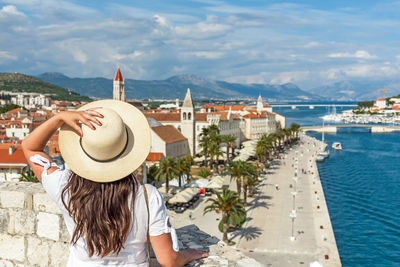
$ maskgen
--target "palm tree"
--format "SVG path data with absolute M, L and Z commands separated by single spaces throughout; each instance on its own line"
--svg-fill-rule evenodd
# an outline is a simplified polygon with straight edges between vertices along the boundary
M 218 192 L 215 192 L 217 199 L 210 198 L 205 202 L 210 202 L 212 203 L 204 208 L 204 214 L 209 212 L 214 211 L 222 214 L 223 232 L 223 241 L 227 244 L 229 244 L 228 236 L 227 235 L 230 224 L 238 225 L 243 217 L 246 216 L 246 211 L 244 207 L 243 203 L 240 199 L 237 193 L 228 189 L 224 188 L 221 196 Z
M 242 178 L 244 171 L 246 161 L 238 160 L 236 161 L 232 161 L 226 168 L 226 170 L 231 177 L 231 181 L 232 179 L 236 179 L 237 191 L 239 197 L 239 199 L 241 194 Z
M 211 174 L 211 172 L 207 169 L 201 169 L 198 174 L 199 176 L 205 179 L 207 179 Z
M 160 160 L 158 169 L 157 170 L 156 175 L 156 179 L 161 180 L 165 180 L 166 182 L 166 191 L 168 194 L 169 188 L 169 180 L 173 179 L 177 174 L 176 169 L 176 163 L 174 159 L 170 157 L 165 157 Z
M 248 206 L 247 205 L 247 192 L 248 186 L 249 184 L 253 184 L 254 182 L 258 177 L 257 168 L 257 166 L 247 162 L 245 162 L 243 169 L 243 183 L 244 201 L 244 205 Z
M 191 180 L 191 168 L 194 163 L 194 161 L 191 155 L 187 154 L 189 155 L 186 155 L 184 159 L 185 159 L 185 174 L 187 179 L 187 183 L 189 183 Z
M 176 173 L 178 177 L 178 182 L 180 188 L 182 185 L 182 176 L 185 174 L 187 167 L 185 158 L 180 158 L 176 160 Z
M 234 143 L 236 141 L 236 137 L 232 135 L 223 135 L 222 138 L 222 143 L 223 141 L 226 145 L 226 151 L 227 163 L 231 162 L 230 161 L 229 156 L 229 151 L 231 147 L 233 150 L 232 143 Z
M 295 138 L 298 139 L 298 133 L 299 133 L 301 126 L 294 122 L 292 122 L 290 126 L 290 128 L 294 131 L 295 135 Z
M 207 126 L 206 128 L 202 128 L 202 130 L 200 134 L 199 145 L 201 147 L 201 151 L 200 154 L 204 156 L 205 160 L 206 167 L 207 165 L 207 159 L 209 147 L 210 138 L 209 137 L 209 129 Z

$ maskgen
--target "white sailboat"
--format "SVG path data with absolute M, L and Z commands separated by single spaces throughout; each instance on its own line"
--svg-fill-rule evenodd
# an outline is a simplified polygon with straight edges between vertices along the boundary
M 325 150 L 317 154 L 317 161 L 321 161 L 328 157 L 329 157 L 330 153 L 325 147 Z M 322 131 L 322 141 L 325 145 L 325 135 L 324 126 L 324 122 L 323 120 Z

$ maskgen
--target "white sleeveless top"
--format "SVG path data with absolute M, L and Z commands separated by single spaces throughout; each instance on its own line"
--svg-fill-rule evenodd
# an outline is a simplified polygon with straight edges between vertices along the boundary
M 148 263 L 147 254 L 147 239 L 146 235 L 147 231 L 147 221 L 148 217 L 145 199 L 143 189 L 139 184 L 136 194 L 133 213 L 133 226 L 129 234 L 126 242 L 118 255 L 110 254 L 102 258 L 95 256 L 89 257 L 87 247 L 84 239 L 80 238 L 75 245 L 70 245 L 70 253 L 67 267 L 83 267 L 112 266 L 135 267 L 147 267 Z M 75 223 L 64 206 L 61 199 L 62 190 L 67 183 L 71 171 L 67 169 L 65 170 L 56 170 L 48 176 L 47 169 L 52 166 L 49 161 L 38 154 L 30 158 L 31 161 L 44 167 L 42 175 L 42 184 L 45 190 L 52 200 L 56 202 L 62 212 L 68 232 L 71 237 L 75 228 Z M 178 252 L 179 248 L 176 234 L 174 229 L 170 227 L 169 220 L 163 198 L 154 186 L 146 184 L 149 201 L 150 219 L 150 227 L 149 232 L 150 236 L 157 236 L 166 233 L 171 233 L 171 237 L 173 242 L 173 249 Z

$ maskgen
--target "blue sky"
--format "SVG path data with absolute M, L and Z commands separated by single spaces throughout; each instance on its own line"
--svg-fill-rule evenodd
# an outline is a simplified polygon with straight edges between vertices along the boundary
M 71 77 L 113 77 L 117 64 L 121 67 L 124 77 L 134 79 L 164 79 L 174 75 L 190 73 L 209 78 L 241 83 L 271 83 L 278 84 L 293 82 L 305 89 L 344 80 L 399 80 L 400 70 L 400 1 L 343 1 L 306 0 L 302 1 L 238 1 L 198 0 L 122 1 L 0 0 L 0 72 L 19 72 L 29 74 L 38 74 L 52 71 L 61 72 Z

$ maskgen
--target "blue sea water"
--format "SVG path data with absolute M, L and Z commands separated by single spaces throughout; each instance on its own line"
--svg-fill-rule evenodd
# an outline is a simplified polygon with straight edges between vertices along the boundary
M 329 148 L 334 141 L 342 142 L 343 151 L 335 151 L 330 148 L 331 156 L 325 161 L 317 165 L 319 170 L 339 252 L 343 266 L 400 266 L 400 133 L 381 134 L 371 133 L 364 129 L 341 129 L 335 134 L 325 134 L 325 140 Z M 332 111 L 325 108 L 316 108 L 312 110 L 301 108 L 293 110 L 289 108 L 276 108 L 273 110 L 286 116 L 288 124 L 294 121 L 302 125 L 321 125 L 322 122 L 319 117 Z M 309 134 L 315 137 L 321 140 L 321 134 Z

